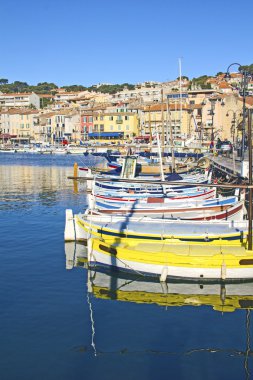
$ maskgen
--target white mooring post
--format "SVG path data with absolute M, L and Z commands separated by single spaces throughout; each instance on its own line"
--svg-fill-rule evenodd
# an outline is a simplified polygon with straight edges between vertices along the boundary
M 64 232 L 64 240 L 67 241 L 74 241 L 76 240 L 76 236 L 74 222 L 73 211 L 70 209 L 66 209 L 65 229 Z

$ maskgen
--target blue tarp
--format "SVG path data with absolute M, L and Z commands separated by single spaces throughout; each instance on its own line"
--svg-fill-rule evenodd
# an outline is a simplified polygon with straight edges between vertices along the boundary
M 105 137 L 114 137 L 119 138 L 123 136 L 125 134 L 122 132 L 91 132 L 93 133 L 89 133 L 88 136 L 91 137 L 95 138 L 100 137 L 100 138 Z

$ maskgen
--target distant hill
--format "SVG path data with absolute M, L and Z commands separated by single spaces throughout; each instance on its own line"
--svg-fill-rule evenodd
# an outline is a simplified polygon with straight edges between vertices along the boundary
M 0 78 L 0 92 L 7 93 L 30 92 L 34 92 L 38 94 L 47 94 L 51 93 L 53 95 L 57 92 L 58 86 L 54 83 L 42 82 L 35 85 L 29 85 L 27 82 L 15 81 L 13 83 L 9 83 L 8 79 L 4 78 Z M 82 85 L 77 85 L 61 86 L 68 92 L 74 92 L 85 91 L 85 90 L 103 93 L 112 94 L 122 91 L 126 88 L 130 90 L 135 89 L 135 84 L 124 83 L 122 84 L 103 84 L 99 86 L 95 86 L 86 87 Z M 210 88 L 210 84 L 206 83 L 207 79 L 211 77 L 207 75 L 201 75 L 201 76 L 193 78 L 190 81 L 189 86 L 196 85 L 194 86 L 199 86 L 202 88 Z M 244 69 L 248 71 L 253 74 L 253 64 L 240 66 Z M 220 72 L 215 75 L 217 76 L 223 73 Z M 184 76 L 184 78 L 189 78 Z

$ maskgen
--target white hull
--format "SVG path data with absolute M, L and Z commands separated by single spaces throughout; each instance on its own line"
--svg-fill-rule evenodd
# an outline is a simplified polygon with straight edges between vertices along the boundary
M 124 271 L 136 273 L 145 273 L 150 276 L 160 277 L 161 275 L 165 280 L 168 278 L 180 278 L 198 280 L 223 280 L 224 274 L 221 268 L 193 268 L 159 265 L 153 265 L 142 262 L 142 263 L 125 260 L 119 260 L 115 257 L 103 254 L 93 249 L 90 243 L 88 246 L 88 262 L 90 267 L 97 266 L 110 266 Z M 238 268 L 234 269 L 230 268 L 226 268 L 226 280 L 232 280 L 253 279 L 253 268 Z

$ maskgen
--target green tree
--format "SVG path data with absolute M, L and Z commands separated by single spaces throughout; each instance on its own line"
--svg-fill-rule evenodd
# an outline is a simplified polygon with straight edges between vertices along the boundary
M 8 79 L 2 78 L 0 80 L 0 85 L 8 84 Z
M 103 93 L 114 94 L 116 93 L 124 90 L 124 88 L 131 90 L 135 89 L 135 85 L 127 83 L 123 83 L 123 84 L 103 85 L 102 85 L 97 88 L 96 86 L 92 86 L 87 89 L 90 91 L 100 92 Z
M 189 77 L 183 75 L 182 77 L 181 75 L 181 79 L 185 80 L 189 80 Z M 180 80 L 180 77 L 178 77 L 177 80 Z
M 253 73 L 253 64 L 249 64 L 251 65 L 243 65 L 241 66 L 241 70 L 244 70 L 250 72 L 252 75 Z
M 62 88 L 66 89 L 66 91 L 72 92 L 76 92 L 88 90 L 86 89 L 88 88 L 81 85 L 71 85 L 69 86 L 63 86 Z

